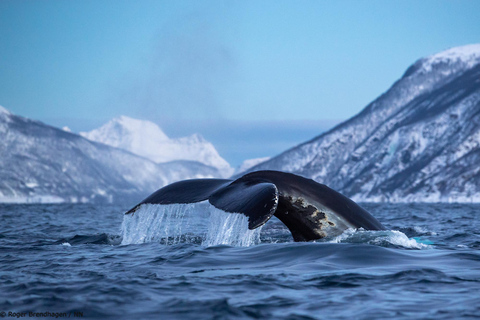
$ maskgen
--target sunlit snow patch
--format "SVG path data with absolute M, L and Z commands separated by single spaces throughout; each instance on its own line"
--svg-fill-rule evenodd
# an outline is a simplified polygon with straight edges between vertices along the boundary
M 261 227 L 254 230 L 248 230 L 248 218 L 242 214 L 228 213 L 218 209 L 207 203 L 158 205 L 145 204 L 132 214 L 125 215 L 122 225 L 122 244 L 136 244 L 148 242 L 160 242 L 166 244 L 174 244 L 184 242 L 200 243 L 206 246 L 222 245 L 243 246 L 250 246 L 260 242 Z
M 348 229 L 340 235 L 328 242 L 335 243 L 364 243 L 377 245 L 382 246 L 390 246 L 388 245 L 398 246 L 411 249 L 421 249 L 431 247 L 424 243 L 418 241 L 414 238 L 410 239 L 403 233 L 399 231 L 393 230 L 369 231 L 361 229 L 357 230 L 352 229 Z

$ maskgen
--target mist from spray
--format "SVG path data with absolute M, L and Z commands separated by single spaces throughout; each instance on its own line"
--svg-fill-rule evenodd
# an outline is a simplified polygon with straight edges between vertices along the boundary
M 162 125 L 162 121 L 179 123 L 183 119 L 209 119 L 221 117 L 222 110 L 225 106 L 222 97 L 234 78 L 235 61 L 233 51 L 225 37 L 216 26 L 223 19 L 231 15 L 231 10 L 228 5 L 219 15 L 217 7 L 214 15 L 208 5 L 201 5 L 185 14 L 172 16 L 171 21 L 165 21 L 155 37 L 149 54 L 137 69 L 127 76 L 118 91 L 119 95 L 118 103 L 124 105 L 132 117 L 148 118 L 158 122 Z

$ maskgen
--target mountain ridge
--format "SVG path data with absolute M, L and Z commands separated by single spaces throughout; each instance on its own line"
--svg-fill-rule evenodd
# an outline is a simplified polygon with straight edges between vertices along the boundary
M 466 47 L 454 48 L 418 60 L 408 68 L 404 75 L 385 92 L 356 115 L 328 131 L 282 153 L 272 159 L 250 169 L 249 171 L 264 170 L 278 170 L 296 173 L 326 184 L 359 201 L 389 201 L 393 202 L 414 201 L 480 201 L 480 183 L 476 179 L 469 191 L 461 191 L 462 183 L 447 183 L 439 189 L 432 185 L 433 180 L 421 187 L 421 178 L 411 180 L 416 189 L 412 189 L 405 185 L 392 184 L 393 172 L 396 176 L 396 180 L 415 176 L 415 171 L 430 170 L 428 165 L 434 158 L 423 159 L 419 154 L 423 152 L 434 152 L 441 154 L 449 146 L 444 146 L 444 150 L 437 150 L 434 139 L 421 140 L 429 133 L 416 132 L 422 127 L 404 121 L 420 119 L 427 124 L 436 124 L 440 128 L 448 128 L 449 122 L 443 119 L 441 123 L 434 119 L 445 113 L 451 112 L 453 117 L 467 121 L 459 116 L 465 113 L 471 114 L 469 120 L 476 121 L 478 116 L 475 112 L 478 102 L 480 71 L 480 45 L 471 45 Z M 412 132 L 402 131 L 399 138 L 400 150 L 394 144 L 392 134 L 408 126 Z M 410 158 L 416 165 L 407 165 L 397 160 Z M 387 163 L 381 158 L 388 154 L 391 162 Z M 406 140 L 410 139 L 412 144 L 409 152 Z M 472 134 L 476 134 L 480 126 L 476 125 Z M 453 133 L 449 133 L 450 140 L 456 137 Z M 428 146 L 420 145 L 427 140 Z M 449 161 L 443 166 L 448 168 Z M 468 128 L 468 122 L 462 126 Z M 476 150 L 477 146 L 469 146 Z M 435 183 L 442 183 L 437 179 Z M 457 129 L 463 132 L 461 127 Z
M 198 162 L 188 161 L 175 161 L 159 164 L 130 152 L 86 139 L 79 135 L 50 126 L 37 121 L 15 115 L 4 108 L 0 110 L 0 181 L 0 202 L 116 202 L 135 203 L 162 186 L 182 179 L 216 177 L 220 175 L 217 169 Z
M 228 177 L 233 171 L 227 161 L 220 156 L 213 145 L 198 134 L 194 134 L 190 136 L 173 139 L 169 138 L 161 129 L 158 125 L 150 121 L 136 119 L 125 116 L 120 116 L 113 119 L 96 129 L 86 132 L 80 132 L 80 135 L 90 140 L 102 143 L 128 151 L 151 160 L 157 163 L 164 163 L 172 161 L 181 160 L 197 161 L 209 166 L 217 168 L 223 177 Z

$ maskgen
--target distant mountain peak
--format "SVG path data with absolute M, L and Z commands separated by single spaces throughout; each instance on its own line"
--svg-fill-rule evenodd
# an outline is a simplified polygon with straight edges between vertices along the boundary
M 5 114 L 10 115 L 11 113 L 11 112 L 2 106 L 0 104 L 0 114 Z
M 157 163 L 162 163 L 179 160 L 197 161 L 220 170 L 224 176 L 229 176 L 233 170 L 230 166 L 218 153 L 212 144 L 203 138 L 200 134 L 196 134 L 186 137 L 171 139 L 164 133 L 158 125 L 150 121 L 136 119 L 125 116 L 120 116 L 111 120 L 99 128 L 88 132 L 82 132 L 79 134 L 90 140 L 102 143 L 132 152 L 133 153 L 149 159 Z
M 141 120 L 135 119 L 125 116 L 121 116 L 113 119 L 100 127 L 89 132 L 80 132 L 80 135 L 88 139 L 126 150 L 149 158 L 149 156 L 145 154 L 144 150 L 154 150 L 158 143 L 169 140 L 168 136 L 154 123 L 146 120 Z
M 461 61 L 465 63 L 471 64 L 471 66 L 475 65 L 480 63 L 480 44 L 472 44 L 458 47 L 454 47 L 433 55 L 424 58 L 431 63 L 446 62 L 454 62 Z
M 188 137 L 193 141 L 200 142 L 206 142 L 205 138 L 200 134 L 196 133 L 195 133 Z
M 472 44 L 464 46 L 454 47 L 446 50 L 420 59 L 407 70 L 404 77 L 420 73 L 427 74 L 438 69 L 444 69 L 443 76 L 462 70 L 467 70 L 472 68 L 480 63 L 480 44 Z
M 132 118 L 127 116 L 122 115 L 111 120 L 98 129 L 91 131 L 92 132 L 97 132 L 98 134 L 102 134 L 106 131 L 110 134 L 119 135 L 123 135 L 127 132 L 138 135 L 138 134 L 142 133 L 143 136 L 149 136 L 157 140 L 169 140 L 168 136 L 164 133 L 158 125 L 150 121 L 146 120 L 141 120 Z

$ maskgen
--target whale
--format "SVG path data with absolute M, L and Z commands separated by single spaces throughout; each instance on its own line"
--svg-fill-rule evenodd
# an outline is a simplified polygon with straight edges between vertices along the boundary
M 384 226 L 368 212 L 352 200 L 325 185 L 304 177 L 290 173 L 277 171 L 256 171 L 244 175 L 236 179 L 193 179 L 176 182 L 168 185 L 156 191 L 124 214 L 128 215 L 133 214 L 143 205 L 150 204 L 183 204 L 207 201 L 215 207 L 228 213 L 242 214 L 248 217 L 248 228 L 252 230 L 263 225 L 275 215 L 290 231 L 295 242 L 310 241 L 333 237 L 339 235 L 348 229 L 385 230 Z

